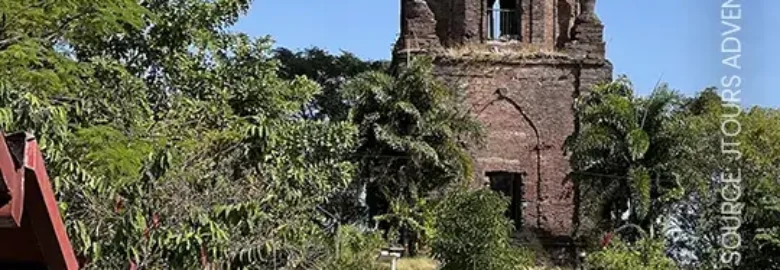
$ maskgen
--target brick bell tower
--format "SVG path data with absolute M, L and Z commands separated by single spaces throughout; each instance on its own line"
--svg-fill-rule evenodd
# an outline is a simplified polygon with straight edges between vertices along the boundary
M 401 0 L 401 33 L 394 50 L 394 62 L 398 64 L 421 54 L 433 57 L 436 75 L 456 90 L 464 93 L 471 113 L 483 124 L 487 134 L 486 145 L 474 150 L 472 154 L 476 162 L 475 187 L 490 187 L 512 199 L 507 215 L 514 220 L 521 238 L 540 245 L 555 260 L 570 260 L 580 224 L 575 188 L 569 177 L 571 170 L 563 145 L 567 137 L 575 132 L 574 100 L 593 85 L 612 80 L 612 65 L 605 57 L 605 43 L 603 39 L 603 26 L 595 13 L 596 0 Z

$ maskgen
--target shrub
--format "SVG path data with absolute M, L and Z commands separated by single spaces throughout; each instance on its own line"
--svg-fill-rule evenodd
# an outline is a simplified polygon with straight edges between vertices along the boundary
M 375 270 L 382 269 L 377 259 L 380 249 L 386 244 L 378 233 L 370 232 L 363 232 L 353 226 L 344 226 L 339 229 L 338 237 L 335 241 L 335 249 L 338 250 L 333 258 L 329 262 L 325 268 L 331 270 Z
M 508 206 L 508 201 L 498 194 L 489 190 L 480 190 L 470 192 L 464 191 L 456 192 L 445 197 L 437 206 L 435 212 L 435 236 L 432 242 L 433 255 L 442 263 L 442 270 L 453 269 L 461 270 L 472 269 L 491 269 L 495 270 L 514 269 L 522 269 L 534 263 L 533 255 L 524 249 L 512 245 L 510 238 L 513 226 L 511 221 L 504 214 Z
M 616 238 L 605 248 L 597 252 L 590 254 L 587 258 L 588 269 L 599 270 L 622 270 L 627 269 L 638 270 L 677 269 L 675 262 L 665 255 L 665 246 L 662 240 L 648 239 L 642 239 L 633 244 L 629 244 Z

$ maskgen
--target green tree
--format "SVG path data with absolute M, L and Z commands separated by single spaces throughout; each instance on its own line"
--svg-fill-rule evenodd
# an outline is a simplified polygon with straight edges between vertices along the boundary
M 353 89 L 343 87 L 346 83 L 361 74 L 372 71 L 381 73 L 387 71 L 388 61 L 366 61 L 348 52 L 342 52 L 338 55 L 331 54 L 320 48 L 314 47 L 294 52 L 288 49 L 280 48 L 274 50 L 273 58 L 280 63 L 278 74 L 281 78 L 291 80 L 301 76 L 311 79 L 318 83 L 321 89 L 309 103 L 303 105 L 301 116 L 306 119 L 340 122 L 349 120 L 349 113 L 357 102 L 359 92 L 364 89 Z M 327 204 L 323 206 L 323 210 L 333 216 L 332 221 L 341 224 L 358 223 L 365 223 L 367 218 L 366 207 L 360 198 L 363 190 L 363 183 L 357 181 L 346 189 L 333 194 L 329 199 Z
M 722 210 L 724 184 L 720 180 L 723 173 L 731 172 L 742 177 L 740 202 L 744 204 L 738 217 L 741 223 L 737 231 L 743 239 L 740 251 L 742 255 L 741 264 L 733 269 L 777 269 L 777 262 L 777 225 L 777 200 L 780 196 L 777 189 L 778 171 L 768 164 L 777 164 L 777 147 L 773 142 L 778 135 L 778 114 L 776 109 L 758 108 L 746 109 L 737 104 L 726 103 L 718 96 L 717 89 L 710 88 L 686 102 L 684 113 L 685 130 L 688 135 L 682 144 L 688 153 L 684 159 L 678 159 L 678 167 L 687 169 L 687 178 L 683 181 L 701 187 L 688 189 L 684 200 L 674 204 L 674 227 L 681 232 L 672 235 L 670 254 L 683 264 L 701 269 L 713 269 L 726 266 L 720 259 L 725 250 L 720 241 L 723 234 L 722 227 L 735 225 L 734 219 L 724 220 Z M 741 126 L 740 135 L 735 138 L 725 138 L 721 129 L 724 116 L 734 116 Z M 721 152 L 722 140 L 739 144 L 734 150 L 739 150 L 740 156 Z M 682 254 L 693 254 L 681 259 Z
M 742 259 L 734 269 L 780 269 L 780 192 L 780 172 L 777 168 L 780 163 L 780 146 L 777 142 L 780 138 L 780 110 L 755 107 L 744 112 L 738 119 L 743 127 L 737 139 L 742 156 L 731 164 L 723 167 L 723 171 L 727 171 L 741 176 L 741 181 L 737 186 L 741 188 L 738 202 L 744 204 L 739 217 L 739 224 L 732 220 L 721 219 L 718 228 L 739 226 L 735 232 L 741 235 L 741 247 L 737 250 L 741 253 Z M 724 202 L 726 197 L 733 198 L 739 194 L 731 189 L 725 189 L 726 184 L 721 182 L 717 185 L 719 193 L 718 203 Z M 719 257 L 725 248 L 723 241 L 718 241 L 716 252 Z M 729 241 L 728 246 L 734 246 L 733 241 Z M 720 203 L 715 210 L 720 211 Z
M 707 89 L 693 98 L 682 99 L 662 88 L 645 98 L 634 97 L 629 83 L 620 81 L 595 88 L 577 107 L 582 124 L 580 132 L 567 143 L 573 151 L 574 174 L 583 190 L 584 207 L 606 210 L 593 218 L 597 221 L 606 221 L 601 230 L 612 231 L 620 214 L 630 210 L 627 222 L 638 224 L 647 230 L 657 229 L 654 238 L 665 237 L 668 243 L 664 251 L 681 266 L 702 269 L 713 269 L 727 267 L 734 269 L 778 269 L 778 207 L 778 156 L 776 143 L 780 128 L 777 109 L 756 108 L 746 109 L 737 104 L 726 103 L 717 95 L 717 89 Z M 734 219 L 724 219 L 721 175 L 728 172 L 741 174 L 739 228 L 735 230 L 741 236 L 740 264 L 725 264 L 720 257 L 726 250 L 721 241 L 723 227 L 736 225 Z M 607 262 L 622 263 L 632 260 L 633 248 L 620 248 L 606 252 L 599 252 L 597 261 L 618 267 Z M 723 121 L 728 115 L 740 123 L 741 131 L 736 138 L 725 138 L 721 129 Z M 722 153 L 723 139 L 736 144 L 739 155 Z M 642 215 L 644 206 L 649 197 L 647 215 Z M 635 245 L 640 242 L 630 241 L 624 245 Z M 598 194 L 586 192 L 595 188 Z
M 359 143 L 356 153 L 360 181 L 367 189 L 366 199 L 371 217 L 390 213 L 391 201 L 397 206 L 413 206 L 428 198 L 430 194 L 452 184 L 460 182 L 472 176 L 471 161 L 466 151 L 466 142 L 477 138 L 479 127 L 460 107 L 458 97 L 454 92 L 446 88 L 434 78 L 431 72 L 432 64 L 428 61 L 420 58 L 409 67 L 400 71 L 396 78 L 383 73 L 371 72 L 359 76 L 345 85 L 346 91 L 359 94 L 359 99 L 352 112 L 352 120 L 359 128 Z M 381 222 L 381 227 L 386 230 L 395 227 L 401 232 L 402 242 L 406 242 L 410 252 L 414 256 L 416 241 L 422 233 L 407 226 L 399 227 L 395 224 Z
M 43 148 L 72 243 L 86 268 L 190 269 L 202 267 L 266 269 L 271 267 L 320 268 L 332 254 L 331 237 L 318 207 L 350 183 L 355 168 L 347 158 L 354 148 L 357 129 L 348 123 L 313 122 L 298 118 L 299 109 L 319 93 L 319 85 L 302 77 L 288 80 L 277 77 L 278 63 L 270 58 L 271 45 L 266 38 L 254 39 L 225 30 L 248 8 L 248 1 L 163 0 L 157 1 L 68 1 L 42 2 L 6 1 L 1 4 L 0 59 L 4 74 L 0 80 L 0 123 L 5 131 L 28 131 L 36 135 Z
M 685 100 L 681 115 L 683 124 L 678 127 L 686 134 L 679 142 L 678 148 L 682 149 L 681 158 L 676 158 L 675 165 L 681 176 L 681 182 L 686 188 L 681 200 L 670 203 L 670 209 L 667 227 L 672 229 L 668 235 L 668 253 L 681 266 L 705 269 L 719 260 L 716 250 L 716 240 L 720 235 L 718 226 L 719 214 L 719 193 L 715 182 L 717 173 L 729 163 L 728 159 L 724 158 L 719 147 L 721 140 L 719 135 L 722 103 L 714 88 L 708 88 L 695 96 Z
M 578 132 L 567 140 L 567 147 L 571 152 L 572 174 L 583 194 L 583 213 L 595 213 L 590 218 L 599 222 L 602 229 L 610 230 L 616 228 L 622 221 L 618 219 L 625 213 L 630 213 L 626 222 L 640 225 L 647 230 L 651 230 L 657 219 L 668 211 L 668 202 L 679 198 L 684 189 L 679 181 L 675 163 L 682 151 L 678 146 L 685 135 L 679 127 L 682 123 L 677 115 L 680 108 L 680 97 L 663 85 L 655 89 L 649 97 L 643 98 L 635 96 L 631 85 L 626 78 L 621 78 L 614 82 L 596 87 L 576 103 L 576 112 L 581 124 Z
M 360 74 L 371 71 L 384 72 L 388 70 L 389 63 L 385 61 L 366 61 L 348 52 L 343 52 L 339 55 L 333 55 L 322 49 L 315 47 L 296 52 L 284 48 L 275 49 L 273 58 L 280 61 L 280 77 L 291 80 L 298 76 L 304 76 L 316 82 L 322 87 L 322 91 L 316 95 L 313 102 L 305 106 L 302 115 L 307 118 L 320 119 L 328 119 L 334 121 L 348 121 L 348 115 L 357 98 L 356 93 L 345 92 L 342 87 L 346 82 Z

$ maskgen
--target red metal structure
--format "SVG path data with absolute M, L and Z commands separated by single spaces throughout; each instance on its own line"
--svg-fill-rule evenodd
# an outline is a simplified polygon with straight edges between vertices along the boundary
M 78 264 L 64 226 L 44 164 L 43 156 L 33 136 L 23 133 L 8 135 L 0 132 L 0 168 L 2 179 L 0 183 L 0 243 L 0 269 L 78 269 Z

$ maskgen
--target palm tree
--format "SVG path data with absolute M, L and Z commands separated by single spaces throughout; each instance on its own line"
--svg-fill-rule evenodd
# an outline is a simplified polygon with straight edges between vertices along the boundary
M 402 231 L 412 231 L 405 234 L 415 238 L 420 228 L 409 224 L 412 211 L 401 210 L 415 205 L 448 186 L 464 181 L 472 176 L 471 163 L 466 147 L 467 143 L 479 137 L 479 124 L 462 109 L 456 93 L 437 80 L 431 72 L 432 65 L 429 59 L 420 58 L 413 61 L 408 67 L 400 68 L 396 76 L 375 72 L 369 72 L 358 76 L 346 84 L 343 91 L 355 97 L 356 103 L 350 113 L 351 120 L 358 125 L 360 141 L 356 153 L 360 179 L 357 183 L 366 187 L 366 199 L 371 217 L 385 217 L 380 226 L 388 232 L 391 226 Z M 414 252 L 414 242 L 409 249 Z
M 574 105 L 579 121 L 579 130 L 566 141 L 567 150 L 571 152 L 572 177 L 578 185 L 581 198 L 588 198 L 593 201 L 580 202 L 582 213 L 596 213 L 596 219 L 604 229 L 611 229 L 618 225 L 626 223 L 634 223 L 646 230 L 651 230 L 653 224 L 663 210 L 660 202 L 680 193 L 680 186 L 676 179 L 673 165 L 678 150 L 678 140 L 682 134 L 674 128 L 681 105 L 680 96 L 663 85 L 656 87 L 650 97 L 635 97 L 632 85 L 624 76 L 611 83 L 596 86 Z

